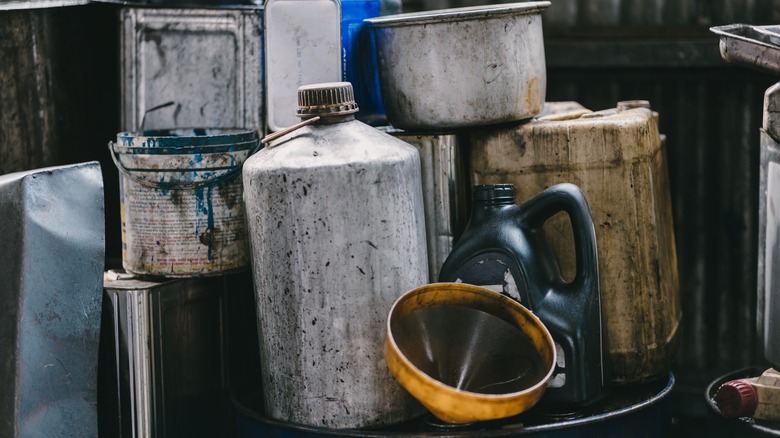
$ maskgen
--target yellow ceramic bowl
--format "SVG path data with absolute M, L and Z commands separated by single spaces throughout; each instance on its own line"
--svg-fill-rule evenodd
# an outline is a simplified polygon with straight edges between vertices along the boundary
M 384 354 L 388 367 L 397 380 L 419 401 L 440 420 L 450 423 L 467 423 L 504 418 L 519 414 L 535 405 L 543 394 L 555 368 L 556 352 L 551 335 L 539 319 L 516 301 L 485 288 L 461 283 L 434 283 L 411 290 L 397 300 L 390 311 L 386 328 Z

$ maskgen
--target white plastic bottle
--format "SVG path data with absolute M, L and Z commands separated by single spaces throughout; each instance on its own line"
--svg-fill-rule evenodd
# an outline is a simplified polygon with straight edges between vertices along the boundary
M 297 88 L 305 84 L 340 81 L 342 77 L 341 35 L 340 31 L 341 11 L 339 0 L 267 0 L 265 4 L 264 17 L 267 127 L 272 131 L 277 131 L 292 125 L 298 121 L 295 115 Z
M 266 414 L 281 421 L 331 428 L 358 428 L 387 425 L 407 420 L 425 411 L 394 379 L 385 365 L 382 346 L 387 316 L 394 301 L 406 291 L 427 283 L 428 275 L 419 152 L 412 146 L 354 119 L 357 110 L 351 84 L 342 82 L 305 86 L 298 91 L 300 118 L 321 117 L 318 121 L 283 136 L 250 158 L 243 167 L 244 189 L 256 292 Z

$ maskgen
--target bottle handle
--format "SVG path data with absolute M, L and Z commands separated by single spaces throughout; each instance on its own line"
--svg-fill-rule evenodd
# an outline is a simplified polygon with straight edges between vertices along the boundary
M 583 193 L 579 187 L 570 183 L 561 183 L 547 189 L 520 205 L 521 219 L 532 230 L 540 233 L 545 222 L 556 214 L 562 211 L 567 213 L 570 219 L 575 246 L 576 266 L 575 276 L 570 285 L 574 290 L 581 290 L 594 282 L 598 289 L 598 258 L 594 225 L 588 204 Z M 559 270 L 557 278 L 563 278 Z

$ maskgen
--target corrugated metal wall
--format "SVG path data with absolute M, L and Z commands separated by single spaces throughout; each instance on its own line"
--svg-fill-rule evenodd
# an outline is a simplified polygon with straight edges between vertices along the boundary
M 682 389 L 696 392 L 720 374 L 763 360 L 756 334 L 757 211 L 759 162 L 759 134 L 764 90 L 780 78 L 728 65 L 719 57 L 718 38 L 709 32 L 708 26 L 734 22 L 763 23 L 780 21 L 780 1 L 634 1 L 553 2 L 545 33 L 548 69 L 548 100 L 575 100 L 595 110 L 610 107 L 618 100 L 647 99 L 660 115 L 660 125 L 667 138 L 683 310 L 682 340 L 675 367 Z M 578 12 L 576 20 L 553 10 L 563 2 Z M 600 8 L 597 15 L 581 9 L 585 4 Z M 597 22 L 599 14 L 610 18 Z
M 702 371 L 714 375 L 755 362 L 757 354 L 755 340 L 755 300 L 757 237 L 758 129 L 760 125 L 763 91 L 772 82 L 766 77 L 732 68 L 704 69 L 612 69 L 556 69 L 549 72 L 548 91 L 550 100 L 576 100 L 594 109 L 606 108 L 623 99 L 648 99 L 659 113 L 661 129 L 667 138 L 683 310 L 683 335 L 677 366 L 679 372 L 695 375 Z
M 0 142 L 4 147 L 0 148 L 0 174 L 52 165 L 59 159 L 59 151 L 54 146 L 53 129 L 54 113 L 50 87 L 48 63 L 39 61 L 46 57 L 45 45 L 46 15 L 40 13 L 18 12 L 6 12 L 0 16 L 0 66 L 0 83 L 4 84 L 0 89 Z
M 552 5 L 545 14 L 545 25 L 556 27 L 633 25 L 652 26 L 700 25 L 739 23 L 777 23 L 780 19 L 780 3 L 773 0 L 550 0 Z M 496 3 L 508 3 L 514 0 L 491 1 L 487 0 L 407 0 L 403 2 L 405 12 L 413 11 Z

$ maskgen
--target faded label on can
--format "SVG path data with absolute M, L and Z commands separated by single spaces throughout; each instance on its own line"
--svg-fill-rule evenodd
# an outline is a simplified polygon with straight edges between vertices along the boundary
M 242 186 L 239 178 L 233 178 L 228 182 L 196 188 L 190 190 L 180 189 L 170 190 L 152 189 L 127 179 L 123 179 L 122 206 L 123 261 L 125 269 L 131 272 L 170 276 L 215 274 L 245 267 L 248 259 L 242 197 Z

